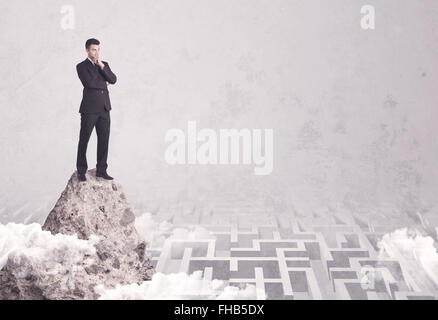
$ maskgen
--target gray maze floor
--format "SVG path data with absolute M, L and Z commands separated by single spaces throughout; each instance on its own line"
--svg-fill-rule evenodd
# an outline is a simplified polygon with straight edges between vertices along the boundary
M 275 209 L 266 209 L 263 204 L 245 206 L 229 203 L 225 205 L 211 205 L 207 207 L 188 207 L 188 209 L 160 210 L 154 213 L 155 218 L 172 222 L 175 227 L 199 225 L 212 232 L 216 239 L 197 240 L 193 241 L 167 239 L 162 247 L 149 247 L 148 251 L 151 256 L 156 270 L 166 274 L 180 272 L 191 274 L 197 270 L 201 270 L 205 280 L 221 279 L 231 286 L 243 287 L 246 283 L 256 285 L 257 299 L 434 299 L 438 297 L 438 291 L 426 273 L 420 271 L 414 261 L 379 256 L 378 240 L 385 234 L 407 225 L 405 221 L 386 219 L 378 223 L 367 221 L 353 215 L 341 215 L 325 213 L 319 216 L 314 214 L 308 217 L 289 212 L 275 213 Z

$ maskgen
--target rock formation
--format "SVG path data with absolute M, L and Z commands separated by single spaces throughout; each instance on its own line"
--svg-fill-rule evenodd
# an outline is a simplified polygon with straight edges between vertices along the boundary
M 77 179 L 77 172 L 73 173 L 55 206 L 49 214 L 42 228 L 54 234 L 76 235 L 80 239 L 86 240 L 94 244 L 95 252 L 86 254 L 73 265 L 69 266 L 66 273 L 47 272 L 48 265 L 31 263 L 26 259 L 9 259 L 6 264 L 0 272 L 0 299 L 98 299 L 93 287 L 101 283 L 106 287 L 111 288 L 118 284 L 140 283 L 146 280 L 150 280 L 155 271 L 152 265 L 150 257 L 146 253 L 146 242 L 141 239 L 134 226 L 135 216 L 132 209 L 127 200 L 120 184 L 113 180 L 106 180 L 96 177 L 94 169 L 87 172 L 87 181 L 82 182 Z

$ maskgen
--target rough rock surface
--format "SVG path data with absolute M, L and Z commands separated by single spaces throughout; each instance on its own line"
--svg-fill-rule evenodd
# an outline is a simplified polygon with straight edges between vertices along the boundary
M 95 285 L 102 284 L 106 287 L 111 288 L 118 284 L 140 283 L 146 280 L 150 280 L 155 271 L 151 263 L 150 257 L 146 253 L 146 242 L 140 238 L 134 226 L 135 216 L 127 200 L 120 184 L 113 180 L 106 180 L 95 177 L 95 169 L 87 171 L 87 181 L 82 182 L 77 179 L 77 172 L 73 173 L 55 206 L 47 217 L 42 229 L 49 231 L 53 234 L 77 235 L 79 239 L 87 240 L 93 243 L 96 250 L 91 254 L 84 254 L 83 259 L 68 267 L 68 274 L 46 272 L 48 266 L 26 263 L 27 259 L 20 259 L 19 264 L 11 258 L 0 272 L 0 299 L 95 299 L 99 297 L 94 290 Z

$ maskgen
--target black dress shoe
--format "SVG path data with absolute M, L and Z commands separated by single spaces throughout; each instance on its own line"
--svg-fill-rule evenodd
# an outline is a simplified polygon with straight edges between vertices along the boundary
M 78 174 L 78 177 L 79 181 L 86 181 L 87 180 L 85 174 Z
M 96 177 L 101 177 L 107 180 L 113 180 L 113 177 L 109 176 L 106 172 L 104 173 L 100 173 L 96 172 Z

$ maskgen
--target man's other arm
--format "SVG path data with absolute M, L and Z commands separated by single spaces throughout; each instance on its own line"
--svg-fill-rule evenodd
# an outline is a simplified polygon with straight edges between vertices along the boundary
M 99 68 L 105 79 L 111 84 L 115 84 L 117 80 L 117 78 L 110 68 L 108 63 L 103 61 L 102 62 L 104 65 L 103 69 L 101 68 Z

